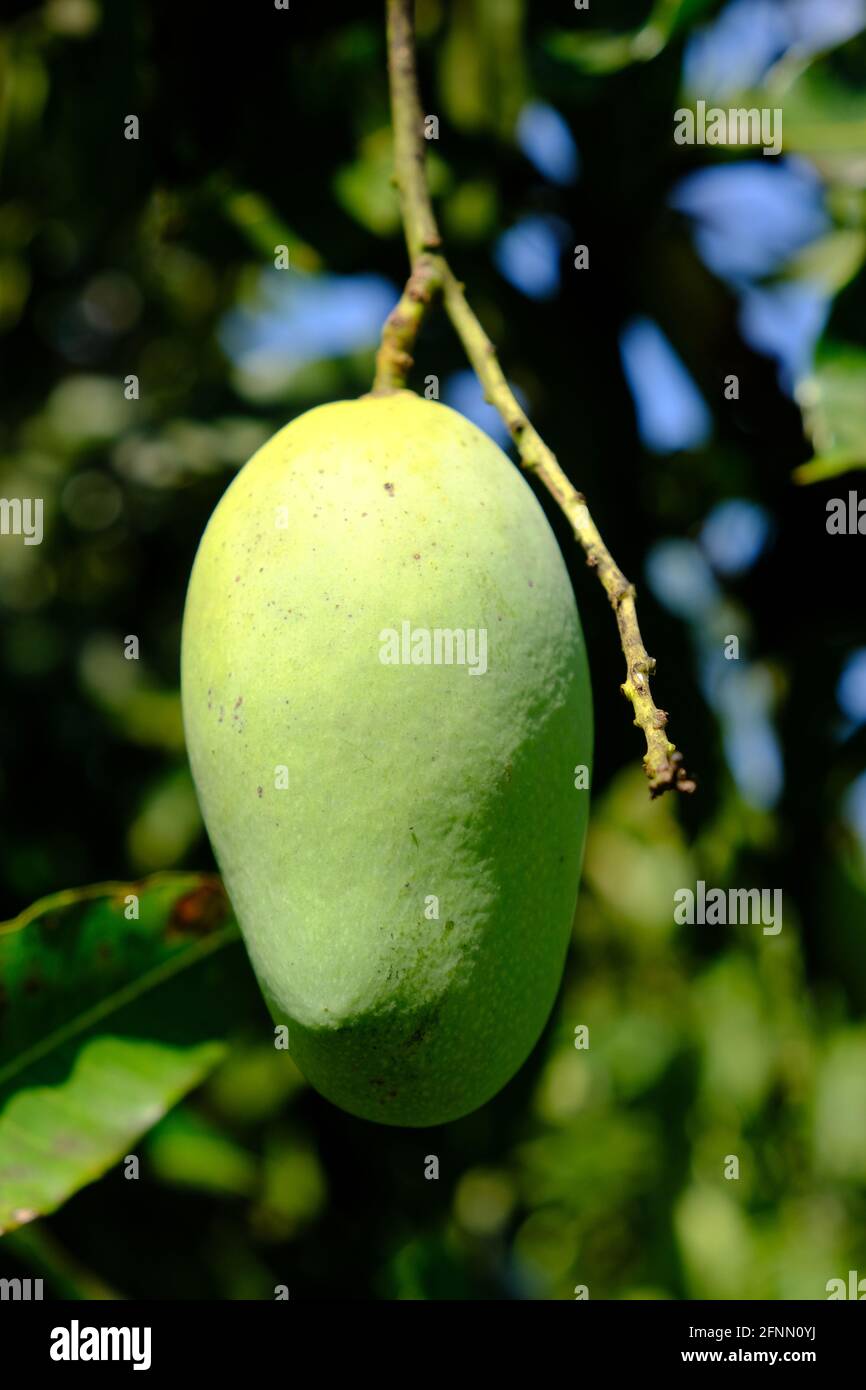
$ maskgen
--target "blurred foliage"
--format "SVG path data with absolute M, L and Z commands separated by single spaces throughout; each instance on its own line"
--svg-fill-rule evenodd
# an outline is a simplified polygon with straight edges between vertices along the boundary
M 684 23 L 697 17 L 701 10 L 710 8 L 709 0 L 655 0 L 645 21 L 633 31 L 613 32 L 587 27 L 582 30 L 560 30 L 549 37 L 548 48 L 553 55 L 574 64 L 580 70 L 591 73 L 617 72 L 636 62 L 649 61 L 656 57 Z
M 593 665 L 597 734 L 593 821 L 567 973 L 558 1007 L 535 1054 L 508 1088 L 483 1110 L 440 1131 L 393 1131 L 356 1121 L 320 1100 L 273 1044 L 251 975 L 233 946 L 231 978 L 168 997 L 135 1037 L 157 1039 L 211 1017 L 223 1060 L 181 1105 L 129 1126 L 88 1174 L 105 1173 L 50 1217 L 3 1238 L 2 1274 L 36 1270 L 63 1296 L 270 1298 L 277 1283 L 299 1298 L 572 1298 L 579 1283 L 595 1298 L 824 1298 L 827 1279 L 866 1269 L 866 825 L 848 812 L 866 752 L 866 722 L 842 717 L 836 685 L 863 636 L 862 561 L 824 529 L 825 500 L 856 484 L 866 445 L 864 34 L 786 57 L 740 85 L 758 105 L 784 106 L 786 152 L 815 171 L 828 224 L 760 282 L 817 284 L 830 306 L 819 353 L 788 389 L 745 331 L 738 288 L 709 266 L 670 193 L 692 171 L 754 160 L 748 151 L 674 146 L 673 111 L 703 95 L 683 78 L 688 43 L 725 14 L 719 0 L 622 0 L 614 16 L 545 0 L 424 0 L 418 5 L 424 108 L 441 122 L 430 165 L 454 264 L 537 425 L 589 502 L 624 572 L 641 581 L 670 537 L 709 574 L 703 607 L 692 577 L 678 609 L 641 583 L 641 626 L 658 664 L 657 695 L 701 785 L 688 807 L 646 801 L 636 736 L 617 691 L 622 659 L 606 602 L 544 497 L 575 583 Z M 0 30 L 0 495 L 44 498 L 44 543 L 0 536 L 0 890 L 4 917 L 58 888 L 178 864 L 212 866 L 185 766 L 178 702 L 178 647 L 184 588 L 199 535 L 234 470 L 286 419 L 319 402 L 369 389 L 377 318 L 395 298 L 406 269 L 390 169 L 382 19 L 378 3 L 253 7 L 231 26 L 208 25 L 206 62 L 196 6 L 12 0 Z M 654 319 L 680 356 L 712 416 L 709 444 L 648 452 L 619 354 L 622 330 L 636 315 Z M 673 925 L 672 893 L 698 881 L 784 889 L 784 931 Z M 557 229 L 559 290 L 543 298 L 524 294 L 502 271 L 497 239 L 530 217 Z M 739 571 L 710 566 L 703 527 L 715 507 L 743 497 L 772 521 L 762 553 Z M 577 177 L 545 178 L 517 136 L 528 101 L 555 107 L 577 144 Z M 778 790 L 756 798 L 731 751 L 749 701 L 759 701 L 782 760 Z M 446 395 L 466 363 L 441 316 L 424 325 L 415 380 L 435 372 Z M 741 633 L 745 681 L 724 684 L 709 659 L 728 632 Z M 69 1088 L 81 1078 L 70 1060 L 57 1060 L 47 1084 Z M 139 1182 L 108 1165 L 137 1143 Z M 572 244 L 591 247 L 590 271 L 572 270 Z M 0 1101 L 0 1128 L 28 1094 Z M 277 245 L 288 248 L 290 272 L 272 269 Z M 123 138 L 130 112 L 142 123 L 138 142 Z M 739 1156 L 739 1181 L 724 1179 L 726 1155 Z M 428 1154 L 439 1156 L 439 1181 L 423 1177 Z M 738 401 L 722 392 L 729 372 L 739 375 Z M 737 87 L 720 104 L 748 104 Z
M 819 481 L 849 472 L 854 468 L 866 468 L 866 351 L 859 347 L 844 347 L 834 344 L 825 348 L 811 378 L 800 386 L 799 400 L 804 412 L 805 422 L 815 449 L 815 457 L 795 470 L 795 477 L 801 482 Z

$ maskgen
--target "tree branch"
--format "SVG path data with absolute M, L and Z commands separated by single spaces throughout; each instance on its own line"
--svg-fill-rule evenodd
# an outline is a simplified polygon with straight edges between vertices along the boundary
M 441 287 L 441 274 L 435 259 L 428 254 L 422 252 L 415 260 L 412 272 L 399 301 L 386 320 L 376 358 L 375 376 L 372 393 L 377 395 L 404 388 L 413 364 L 414 343 L 424 315 Z
M 626 667 L 626 681 L 620 686 L 634 711 L 634 722 L 644 733 L 647 750 L 643 760 L 652 797 L 671 789 L 692 793 L 696 785 L 684 769 L 682 757 L 665 732 L 668 715 L 654 705 L 648 680 L 656 665 L 644 647 L 638 624 L 634 588 L 620 571 L 598 531 L 582 494 L 576 490 L 519 405 L 502 370 L 494 348 L 443 255 L 425 172 L 425 148 L 415 55 L 413 0 L 387 0 L 389 70 L 394 132 L 395 174 L 412 273 L 399 303 L 386 322 L 377 358 L 374 394 L 404 387 L 417 334 L 425 313 L 437 292 L 442 291 L 445 310 L 483 387 L 486 399 L 498 410 L 508 428 L 524 468 L 535 473 L 566 516 L 590 566 L 595 568 L 616 616 Z
M 413 266 L 420 253 L 439 250 L 441 240 L 434 214 L 426 177 L 423 119 L 417 74 L 413 0 L 387 0 L 387 43 L 394 146 L 395 174 L 410 262 Z

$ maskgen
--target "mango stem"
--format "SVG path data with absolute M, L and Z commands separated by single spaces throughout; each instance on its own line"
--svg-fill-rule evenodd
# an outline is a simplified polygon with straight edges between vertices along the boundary
M 386 321 L 377 357 L 373 394 L 382 394 L 405 387 L 419 328 L 428 309 L 441 293 L 445 311 L 484 390 L 486 400 L 496 408 L 508 428 L 523 467 L 536 475 L 563 512 L 586 556 L 587 565 L 595 569 L 615 614 L 626 664 L 626 679 L 620 688 L 632 706 L 635 725 L 643 731 L 647 749 L 643 762 L 652 798 L 670 789 L 691 794 L 697 785 L 685 770 L 682 755 L 666 735 L 667 713 L 655 707 L 648 680 L 656 665 L 645 649 L 638 624 L 634 586 L 625 578 L 604 542 L 584 498 L 566 476 L 552 450 L 541 439 L 512 392 L 492 344 L 444 256 L 426 175 L 424 130 L 417 72 L 413 0 L 387 0 L 388 59 L 394 139 L 395 176 L 411 269 L 403 294 Z

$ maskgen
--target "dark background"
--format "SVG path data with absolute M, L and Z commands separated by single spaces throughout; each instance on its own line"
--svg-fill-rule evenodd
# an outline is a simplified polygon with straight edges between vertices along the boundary
M 593 822 L 566 983 L 547 1034 L 517 1079 L 483 1111 L 429 1135 L 355 1122 L 317 1097 L 260 1036 L 260 1003 L 250 990 L 247 1033 L 221 1071 L 142 1141 L 144 1178 L 133 1199 L 118 1172 L 81 1192 L 12 1254 L 65 1289 L 146 1297 L 269 1297 L 276 1281 L 305 1298 L 569 1297 L 580 1282 L 596 1297 L 823 1297 L 826 1280 L 866 1266 L 866 867 L 865 696 L 862 537 L 827 534 L 825 502 L 859 485 L 821 440 L 851 440 L 850 466 L 866 460 L 863 274 L 866 39 L 827 42 L 794 4 L 658 4 L 658 24 L 674 26 L 652 62 L 596 45 L 603 8 L 466 0 L 418 6 L 423 105 L 441 121 L 429 162 L 449 256 L 535 423 L 587 500 L 619 564 L 639 585 L 643 637 L 659 664 L 654 690 L 700 789 L 689 802 L 648 802 L 640 768 L 642 740 L 618 691 L 623 664 L 611 611 L 560 518 L 542 497 L 571 569 L 591 658 L 597 727 Z M 212 866 L 185 763 L 177 689 L 179 635 L 186 578 L 207 517 L 238 466 L 271 433 L 308 406 L 369 390 L 377 328 L 407 271 L 390 171 L 383 23 L 379 4 L 209 7 L 61 0 L 8 7 L 0 37 L 0 494 L 45 497 L 46 539 L 38 548 L 0 538 L 0 916 L 58 888 L 173 866 Z M 673 111 L 719 90 L 719 105 L 741 90 L 785 111 L 784 157 L 673 143 Z M 696 882 L 784 890 L 785 929 L 674 927 L 671 893 Z M 414 384 L 435 373 L 443 397 L 491 428 L 454 335 L 442 314 L 423 327 Z M 647 4 L 617 2 L 602 18 L 623 35 L 647 20 Z M 836 351 L 849 365 L 842 404 L 816 368 Z M 699 234 L 727 211 L 732 223 L 709 256 Z M 815 453 L 826 476 L 801 486 L 791 474 Z M 819 383 L 819 420 L 801 417 L 804 383 Z M 779 352 L 754 327 L 756 304 L 772 319 Z M 726 171 L 716 193 L 688 178 L 706 168 Z M 740 1182 L 722 1181 L 724 1155 L 740 1156 Z M 292 270 L 272 270 L 275 245 L 289 245 Z M 139 636 L 141 661 L 122 660 L 125 635 Z M 590 1024 L 589 1052 L 572 1047 L 576 1024 Z M 123 399 L 127 374 L 139 375 L 141 400 Z M 574 245 L 589 246 L 589 270 L 573 269 Z M 122 138 L 127 114 L 139 115 L 140 140 Z M 739 636 L 740 661 L 723 659 L 726 635 Z M 440 1181 L 423 1179 L 429 1153 L 440 1157 Z M 728 373 L 739 377 L 739 400 L 724 399 Z

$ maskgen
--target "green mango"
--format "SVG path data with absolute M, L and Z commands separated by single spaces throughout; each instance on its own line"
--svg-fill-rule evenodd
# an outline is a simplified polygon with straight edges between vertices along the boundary
M 254 455 L 228 488 L 209 521 L 195 560 L 186 602 L 182 647 L 182 698 L 189 757 L 204 819 L 258 979 L 274 1019 L 288 1025 L 290 1053 L 315 1088 L 355 1116 L 396 1125 L 429 1126 L 462 1117 L 495 1095 L 526 1059 L 548 1019 L 560 983 L 575 906 L 588 812 L 588 790 L 575 788 L 575 767 L 592 763 L 592 709 L 586 654 L 571 584 L 549 523 L 519 471 L 484 433 L 451 409 L 403 391 L 321 406 L 292 421 Z

